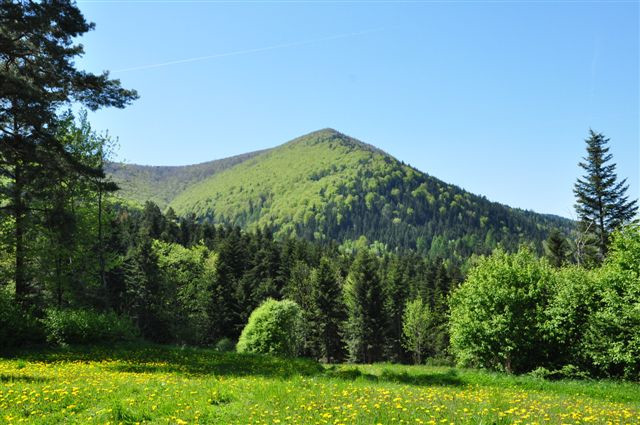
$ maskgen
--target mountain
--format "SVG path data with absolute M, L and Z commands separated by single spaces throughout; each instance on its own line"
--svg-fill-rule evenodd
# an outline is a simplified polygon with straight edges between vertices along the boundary
M 194 214 L 198 219 L 250 228 L 268 227 L 281 236 L 297 236 L 311 240 L 349 242 L 365 236 L 370 243 L 376 241 L 390 248 L 408 248 L 434 256 L 452 255 L 463 258 L 471 254 L 488 252 L 500 244 L 511 250 L 525 242 L 533 243 L 539 250 L 551 227 L 558 227 L 568 232 L 572 226 L 572 221 L 560 217 L 512 208 L 489 200 L 442 181 L 405 164 L 376 148 L 331 129 L 325 129 L 308 134 L 272 149 L 187 167 L 170 167 L 112 166 L 109 170 L 116 181 L 125 188 L 122 195 L 138 201 L 150 199 L 173 208 L 178 215 Z

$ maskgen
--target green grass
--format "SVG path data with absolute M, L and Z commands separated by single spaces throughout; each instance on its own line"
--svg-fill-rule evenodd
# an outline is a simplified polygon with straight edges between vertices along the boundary
M 573 381 L 549 382 L 531 378 L 439 367 L 387 365 L 342 365 L 325 367 L 308 360 L 288 360 L 269 357 L 216 352 L 212 350 L 149 346 L 122 346 L 115 348 L 83 348 L 23 353 L 0 359 L 0 423 L 112 423 L 132 424 L 139 423 L 173 424 L 188 423 L 241 424 L 490 424 L 533 423 L 569 424 L 598 423 L 640 423 L 640 385 L 634 383 Z

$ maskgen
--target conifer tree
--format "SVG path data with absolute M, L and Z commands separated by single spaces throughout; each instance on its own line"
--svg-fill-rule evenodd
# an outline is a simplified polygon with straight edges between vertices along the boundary
M 367 249 L 361 249 L 357 255 L 350 270 L 344 290 L 345 302 L 347 309 L 347 319 L 345 327 L 346 340 L 350 361 L 359 362 L 371 363 L 382 359 L 385 337 L 386 323 L 383 288 L 378 271 L 377 259 Z
M 553 266 L 558 268 L 561 267 L 567 263 L 570 253 L 570 247 L 566 237 L 562 233 L 559 229 L 555 228 L 550 233 L 548 239 L 543 243 L 544 247 L 545 255 L 549 261 Z
M 408 297 L 409 287 L 409 280 L 407 276 L 407 268 L 404 262 L 398 257 L 395 256 L 388 260 L 385 266 L 386 271 L 384 284 L 385 296 L 385 308 L 388 320 L 386 356 L 395 361 L 402 361 L 405 356 L 405 350 L 402 343 L 403 325 L 403 317 L 405 305 Z
M 342 344 L 340 335 L 341 325 L 344 318 L 344 308 L 341 293 L 341 287 L 338 275 L 329 258 L 322 256 L 319 266 L 312 271 L 310 279 L 311 283 L 313 308 L 313 326 L 316 330 L 318 353 L 328 363 L 339 361 L 342 356 Z
M 625 223 L 632 220 L 638 209 L 637 200 L 630 200 L 626 193 L 628 186 L 625 179 L 618 181 L 615 171 L 616 164 L 610 162 L 612 158 L 607 145 L 610 139 L 606 138 L 603 134 L 590 130 L 589 137 L 585 141 L 587 145 L 587 156 L 578 165 L 585 170 L 585 175 L 577 180 L 574 189 L 576 200 L 575 208 L 579 218 L 581 228 L 585 229 L 590 228 L 597 239 L 597 244 L 601 259 L 606 255 L 611 233 Z

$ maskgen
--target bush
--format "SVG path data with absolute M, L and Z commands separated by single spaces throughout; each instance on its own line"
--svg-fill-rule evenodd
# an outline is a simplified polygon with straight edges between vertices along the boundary
M 235 351 L 235 344 L 231 339 L 227 338 L 221 338 L 215 345 L 215 350 L 219 352 L 231 352 Z
M 268 299 L 252 312 L 246 325 L 241 334 L 237 347 L 238 353 L 258 353 L 290 357 L 298 355 L 302 344 L 302 311 L 296 303 L 288 300 L 279 301 Z
M 112 312 L 103 313 L 86 310 L 63 310 L 51 309 L 46 311 L 46 316 L 43 321 L 46 333 L 47 341 L 58 345 L 79 344 L 87 344 L 106 343 L 120 341 L 129 341 L 135 339 L 137 335 L 137 330 L 130 319 L 126 317 L 121 317 Z
M 590 317 L 584 340 L 584 353 L 602 375 L 612 377 L 622 377 L 632 380 L 640 380 L 640 226 L 629 226 L 614 234 L 609 255 L 599 274 L 598 283 L 601 288 L 601 305 Z
M 499 249 L 489 257 L 483 258 L 469 273 L 467 280 L 453 292 L 450 303 L 451 311 L 450 323 L 452 348 L 460 365 L 467 366 L 477 366 L 519 373 L 529 371 L 537 366 L 547 366 L 550 348 L 547 335 L 542 326 L 544 322 L 544 307 L 548 304 L 555 277 L 552 269 L 546 261 L 539 259 L 527 249 L 521 249 L 517 254 L 507 254 Z
M 44 332 L 41 325 L 33 316 L 23 313 L 15 302 L 11 293 L 3 288 L 0 288 L 0 349 L 7 349 L 29 345 L 44 343 L 45 341 Z
M 541 379 L 548 380 L 566 380 L 564 379 L 581 380 L 588 379 L 590 378 L 589 374 L 583 371 L 575 365 L 568 364 L 557 370 L 549 370 L 543 367 L 539 367 L 529 373 L 530 376 Z
M 548 365 L 550 369 L 560 368 L 564 365 L 575 365 L 581 369 L 593 371 L 594 367 L 586 354 L 584 344 L 584 337 L 594 312 L 601 306 L 602 290 L 599 270 L 590 270 L 575 266 L 569 266 L 556 271 L 556 285 L 550 301 L 545 310 L 545 320 L 543 326 L 549 339 L 552 362 Z

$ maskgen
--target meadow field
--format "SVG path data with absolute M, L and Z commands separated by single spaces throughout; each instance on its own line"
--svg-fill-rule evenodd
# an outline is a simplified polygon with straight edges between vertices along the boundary
M 162 424 L 210 423 L 217 424 L 484 424 L 623 424 L 640 423 L 640 384 L 600 381 L 565 381 L 551 382 L 528 376 L 519 377 L 476 371 L 443 367 L 390 365 L 386 364 L 324 366 L 309 360 L 289 360 L 264 356 L 217 352 L 205 349 L 132 345 L 113 348 L 83 348 L 14 354 L 0 358 L 0 422 L 8 424 L 28 423 L 39 424 L 68 423 L 135 424 L 139 423 Z

